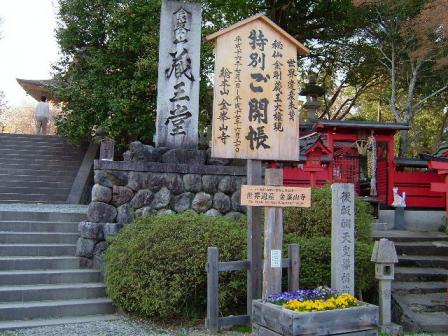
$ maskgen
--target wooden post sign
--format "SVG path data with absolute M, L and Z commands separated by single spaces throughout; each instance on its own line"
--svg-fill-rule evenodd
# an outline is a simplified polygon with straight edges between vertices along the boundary
M 299 156 L 299 118 L 297 106 L 297 52 L 305 54 L 309 51 L 304 46 L 266 17 L 262 15 L 256 15 L 209 36 L 206 39 L 216 41 L 215 54 L 215 74 L 212 140 L 212 157 L 246 159 L 298 161 Z

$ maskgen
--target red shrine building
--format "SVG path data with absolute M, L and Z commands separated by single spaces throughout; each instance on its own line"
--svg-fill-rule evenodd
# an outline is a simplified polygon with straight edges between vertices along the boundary
M 398 188 L 399 194 L 406 193 L 406 208 L 424 209 L 445 209 L 445 191 L 441 192 L 440 188 L 432 189 L 431 184 L 444 183 L 444 176 L 433 169 L 430 162 L 437 161 L 445 161 L 448 169 L 448 148 L 433 156 L 427 156 L 417 159 L 398 158 L 395 154 L 394 143 L 394 136 L 398 131 L 410 129 L 406 124 L 359 121 L 317 120 L 301 125 L 300 150 L 300 161 L 298 165 L 284 167 L 284 183 L 291 186 L 321 186 L 330 182 L 353 183 L 358 194 L 373 202 L 378 203 L 381 208 L 391 207 L 394 200 L 393 188 Z

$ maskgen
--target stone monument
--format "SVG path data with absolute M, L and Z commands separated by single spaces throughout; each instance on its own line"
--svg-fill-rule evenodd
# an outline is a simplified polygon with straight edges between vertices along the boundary
M 331 264 L 331 287 L 345 293 L 349 293 L 354 295 L 354 239 L 355 211 L 354 200 L 355 196 L 353 184 L 345 183 L 336 183 L 331 185 L 332 193 L 332 219 Z
M 198 144 L 198 131 L 200 63 L 201 17 L 201 3 L 195 3 L 179 2 L 164 0 L 162 4 L 161 14 L 159 56 L 158 84 L 156 132 L 156 146 L 161 147 L 191 149 L 196 149 Z

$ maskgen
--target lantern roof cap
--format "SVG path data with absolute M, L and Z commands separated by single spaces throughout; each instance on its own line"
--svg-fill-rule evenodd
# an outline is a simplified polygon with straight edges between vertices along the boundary
M 386 238 L 383 238 L 378 241 L 375 241 L 371 258 L 371 261 L 377 263 L 384 263 L 388 264 L 393 263 L 398 263 L 398 260 L 394 243 Z
M 216 39 L 220 36 L 228 33 L 233 30 L 243 26 L 253 21 L 259 20 L 270 26 L 272 28 L 279 33 L 296 47 L 297 51 L 302 55 L 306 55 L 309 53 L 309 49 L 307 48 L 301 43 L 271 20 L 263 14 L 260 13 L 238 22 L 226 28 L 207 36 L 206 40 L 210 42 Z

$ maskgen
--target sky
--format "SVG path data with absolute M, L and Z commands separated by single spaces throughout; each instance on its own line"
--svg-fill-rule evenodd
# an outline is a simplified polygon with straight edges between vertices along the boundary
M 55 39 L 56 17 L 56 0 L 0 0 L 0 16 L 2 20 L 0 27 L 0 90 L 4 92 L 9 106 L 13 107 L 28 106 L 36 104 L 35 100 L 25 92 L 17 82 L 15 78 L 28 79 L 51 79 L 51 64 L 57 61 L 59 49 Z

